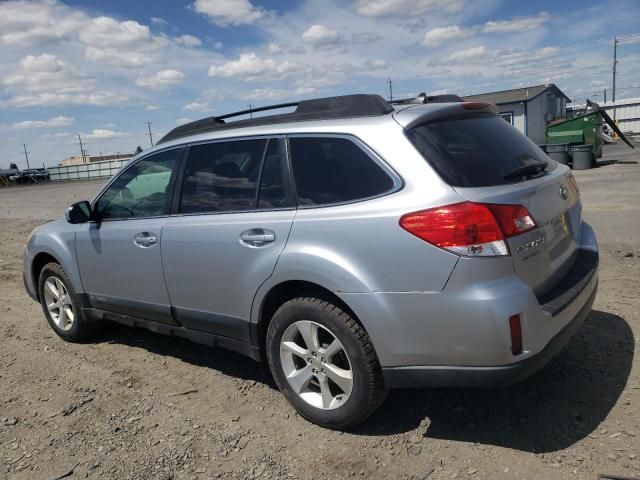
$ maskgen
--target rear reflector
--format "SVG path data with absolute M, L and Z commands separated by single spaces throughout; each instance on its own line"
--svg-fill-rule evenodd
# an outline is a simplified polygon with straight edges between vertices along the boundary
M 536 228 L 536 223 L 524 206 L 515 205 L 484 204 L 471 202 L 463 202 L 442 207 L 420 211 L 403 215 L 400 220 L 400 226 L 417 237 L 431 244 L 457 254 L 468 256 L 502 256 L 510 254 L 505 240 L 510 237 L 527 231 Z
M 522 332 L 520 315 L 514 315 L 509 318 L 509 323 L 511 338 L 511 350 L 513 355 L 521 354 L 523 350 L 522 336 Z

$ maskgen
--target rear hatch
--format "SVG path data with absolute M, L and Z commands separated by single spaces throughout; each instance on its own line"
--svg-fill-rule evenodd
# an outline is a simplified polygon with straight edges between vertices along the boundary
M 569 170 L 560 166 L 544 154 L 534 143 L 497 115 L 485 111 L 451 114 L 439 119 L 432 114 L 426 123 L 414 122 L 407 130 L 407 136 L 426 159 L 445 181 L 451 185 L 461 197 L 468 201 L 489 204 L 523 205 L 537 224 L 536 228 L 508 238 L 507 242 L 516 274 L 539 296 L 543 295 L 563 278 L 575 263 L 581 228 L 581 206 L 577 187 Z

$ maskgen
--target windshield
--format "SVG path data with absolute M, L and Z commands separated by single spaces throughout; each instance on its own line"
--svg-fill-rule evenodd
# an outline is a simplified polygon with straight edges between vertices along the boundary
M 453 186 L 462 187 L 482 187 L 514 183 L 542 175 L 556 166 L 539 147 L 503 119 L 493 114 L 467 115 L 419 125 L 407 131 L 407 136 L 422 155 L 446 182 Z M 542 163 L 544 168 L 537 168 Z

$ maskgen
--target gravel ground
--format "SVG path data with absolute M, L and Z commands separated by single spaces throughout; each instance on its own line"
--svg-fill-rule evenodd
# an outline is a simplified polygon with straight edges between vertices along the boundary
M 74 470 L 68 478 L 145 479 L 270 478 L 312 479 L 316 478 L 473 479 L 595 479 L 600 472 L 640 478 L 640 365 L 634 354 L 640 338 L 640 155 L 623 146 L 608 147 L 600 168 L 576 173 L 584 204 L 584 215 L 597 231 L 601 250 L 600 291 L 591 315 L 575 338 L 544 370 L 518 385 L 500 389 L 457 389 L 393 391 L 378 412 L 356 430 L 344 434 L 319 428 L 301 419 L 279 394 L 266 367 L 232 353 L 161 336 L 142 330 L 111 325 L 97 338 L 83 344 L 65 344 L 49 330 L 39 306 L 28 298 L 21 284 L 21 253 L 28 234 L 36 225 L 58 216 L 70 202 L 91 197 L 101 183 L 92 182 L 62 183 L 0 189 L 0 477 L 12 479 L 47 479 Z

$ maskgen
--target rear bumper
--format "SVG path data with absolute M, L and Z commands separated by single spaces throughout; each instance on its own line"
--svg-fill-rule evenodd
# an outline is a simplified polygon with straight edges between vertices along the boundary
M 598 285 L 598 248 L 594 233 L 589 224 L 583 223 L 578 257 L 572 270 L 545 296 L 537 297 L 531 288 L 516 275 L 510 258 L 476 259 L 460 259 L 444 290 L 440 292 L 374 292 L 367 294 L 338 294 L 362 321 L 374 345 L 388 385 L 394 387 L 456 386 L 503 385 L 516 382 L 538 371 L 566 344 L 583 322 L 593 305 Z M 508 318 L 517 314 L 521 317 L 524 351 L 514 357 L 511 351 L 511 341 Z
M 544 367 L 554 356 L 560 352 L 577 332 L 590 312 L 597 293 L 597 280 L 590 297 L 575 317 L 556 335 L 549 342 L 541 351 L 523 360 L 509 365 L 488 367 L 457 367 L 439 366 L 433 367 L 419 366 L 383 368 L 385 383 L 389 388 L 463 387 L 489 387 L 504 386 L 516 383 L 534 374 Z

